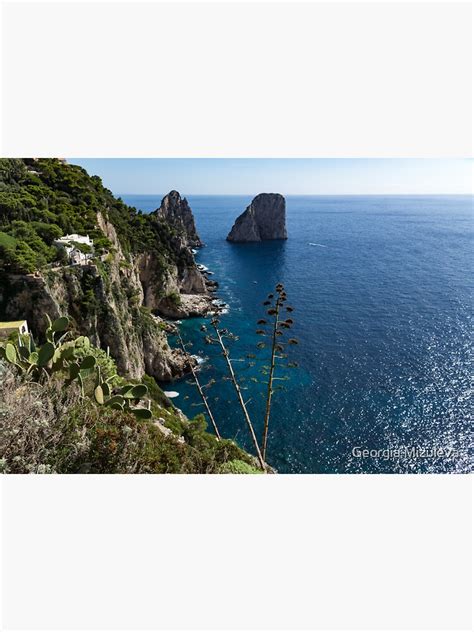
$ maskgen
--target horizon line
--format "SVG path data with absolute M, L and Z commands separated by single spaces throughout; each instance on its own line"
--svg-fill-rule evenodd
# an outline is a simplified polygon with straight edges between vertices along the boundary
M 300 197 L 304 196 L 321 197 L 331 197 L 335 196 L 348 197 L 363 197 L 376 196 L 391 197 L 414 196 L 458 196 L 462 195 L 469 196 L 473 196 L 474 192 L 445 193 L 429 193 L 425 192 L 409 193 L 283 193 L 281 195 L 289 197 Z M 260 194 L 250 193 L 186 193 L 183 195 L 194 196 L 201 196 L 206 197 L 217 196 L 221 197 L 226 196 L 255 196 Z M 170 189 L 168 193 L 158 192 L 127 192 L 117 193 L 111 192 L 116 196 L 131 195 L 166 196 L 169 192 L 178 189 Z M 276 193 L 273 191 L 269 192 L 268 193 Z

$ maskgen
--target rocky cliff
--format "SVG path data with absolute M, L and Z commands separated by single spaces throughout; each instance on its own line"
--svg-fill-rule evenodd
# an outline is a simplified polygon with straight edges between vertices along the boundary
M 98 261 L 76 266 L 58 266 L 28 275 L 9 275 L 0 287 L 0 303 L 3 307 L 4 319 L 26 318 L 33 333 L 40 338 L 46 327 L 46 313 L 53 319 L 63 315 L 69 316 L 77 333 L 88 336 L 94 345 L 109 350 L 121 373 L 137 379 L 146 373 L 161 381 L 169 381 L 189 371 L 191 359 L 179 349 L 172 349 L 167 341 L 166 324 L 160 316 L 179 317 L 205 313 L 210 306 L 211 298 L 207 292 L 204 279 L 195 267 L 186 267 L 182 273 L 171 265 L 164 275 L 155 254 L 140 254 L 126 261 L 112 224 L 99 212 L 98 225 L 114 245 L 113 254 L 109 254 L 106 261 Z
M 204 314 L 213 309 L 209 282 L 197 268 L 190 246 L 200 244 L 189 204 L 174 191 L 164 198 L 160 210 L 148 217 L 127 207 L 104 188 L 98 178 L 91 178 L 80 168 L 46 159 L 34 163 L 34 172 L 25 172 L 22 160 L 4 164 L 3 184 L 11 198 L 11 208 L 0 209 L 0 217 L 7 232 L 0 232 L 0 320 L 26 319 L 33 334 L 40 339 L 46 327 L 46 313 L 52 318 L 68 314 L 76 333 L 88 336 L 94 345 L 109 350 L 121 374 L 140 379 L 145 372 L 161 381 L 167 381 L 185 374 L 193 360 L 179 349 L 171 349 L 165 332 L 170 328 L 163 318 L 179 318 Z M 95 254 L 80 266 L 57 260 L 58 252 L 46 241 L 53 228 L 52 234 L 68 231 L 92 235 Z M 36 265 L 42 252 L 51 259 L 51 263 Z M 30 206 L 24 210 L 18 206 L 24 199 Z M 49 207 L 43 207 L 45 196 L 49 196 Z
M 233 242 L 258 242 L 264 240 L 287 239 L 285 199 L 282 195 L 271 193 L 261 193 L 254 198 L 251 203 L 246 209 L 236 220 L 230 232 L 227 237 L 227 240 Z
M 73 332 L 88 336 L 94 345 L 109 350 L 111 355 L 116 361 L 120 373 L 139 380 L 146 373 L 161 381 L 168 381 L 189 371 L 190 360 L 180 349 L 172 349 L 168 343 L 163 322 L 141 306 L 143 291 L 135 270 L 120 270 L 114 266 L 109 266 L 107 276 L 94 264 L 71 268 L 65 267 L 37 275 L 11 276 L 0 291 L 0 301 L 6 296 L 8 302 L 3 317 L 13 320 L 20 316 L 27 319 L 29 328 L 40 341 L 46 326 L 46 313 L 53 319 L 66 314 L 71 318 Z
M 163 198 L 160 207 L 155 211 L 156 215 L 180 228 L 186 239 L 186 245 L 195 248 L 203 245 L 197 232 L 192 211 L 186 199 L 181 197 L 177 191 L 173 190 Z

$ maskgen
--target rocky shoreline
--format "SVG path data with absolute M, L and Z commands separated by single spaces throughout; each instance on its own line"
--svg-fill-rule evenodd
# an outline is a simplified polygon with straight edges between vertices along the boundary
M 200 292 L 186 292 L 180 291 L 179 298 L 175 296 L 160 301 L 156 309 L 156 313 L 161 316 L 170 321 L 196 317 L 203 317 L 223 310 L 228 306 L 220 299 L 216 295 L 219 285 L 217 281 L 209 279 L 214 273 L 205 266 L 201 264 L 196 264 L 196 270 L 202 279 L 198 284 Z
M 215 274 L 201 264 L 196 264 L 196 268 L 203 277 L 207 292 L 199 293 L 179 293 L 179 305 L 172 301 L 167 309 L 167 302 L 161 302 L 158 310 L 151 312 L 151 316 L 162 331 L 167 335 L 176 336 L 179 332 L 179 326 L 182 320 L 190 318 L 200 318 L 221 313 L 226 313 L 228 306 L 223 300 L 217 297 L 218 281 L 209 280 L 208 276 Z M 168 380 L 156 378 L 161 382 L 172 382 L 180 379 L 190 373 L 192 367 L 196 367 L 199 363 L 199 358 L 178 348 L 169 347 L 169 359 L 172 359 L 173 373 Z M 193 255 L 197 254 L 194 250 Z

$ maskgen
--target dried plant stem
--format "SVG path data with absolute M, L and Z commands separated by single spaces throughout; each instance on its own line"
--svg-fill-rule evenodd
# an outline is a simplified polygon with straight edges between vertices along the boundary
M 217 323 L 212 323 L 217 335 L 217 340 L 223 352 L 223 354 L 226 360 L 232 382 L 236 391 L 245 419 L 251 435 L 260 465 L 261 469 L 266 472 L 267 470 L 266 465 L 259 446 L 251 420 L 236 377 L 234 371 L 229 355 L 229 353 L 222 339 Z
M 271 362 L 268 381 L 266 404 L 266 408 L 264 420 L 264 425 L 262 443 L 262 454 L 264 461 L 266 457 L 269 421 L 271 406 L 271 402 L 273 391 L 273 385 L 274 373 L 276 364 L 275 360 L 276 354 L 276 346 L 279 312 L 281 304 L 280 302 L 280 298 L 277 298 L 275 309 L 276 310 L 273 329 L 272 339 Z
M 218 442 L 221 438 L 218 428 L 211 410 L 209 406 L 207 398 L 203 390 L 196 372 L 194 366 L 190 362 L 192 376 L 193 376 L 197 389 L 200 395 L 206 410 L 215 432 Z M 178 333 L 178 337 L 182 348 L 185 353 L 187 353 L 185 345 L 180 333 Z

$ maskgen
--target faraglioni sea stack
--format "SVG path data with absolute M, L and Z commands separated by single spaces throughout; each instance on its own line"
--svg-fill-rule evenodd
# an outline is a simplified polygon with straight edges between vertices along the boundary
M 192 211 L 186 199 L 181 197 L 178 191 L 173 190 L 163 198 L 160 207 L 155 211 L 159 216 L 173 224 L 179 224 L 187 238 L 187 246 L 195 248 L 203 246 L 198 234 L 196 228 Z
M 251 203 L 246 209 L 236 220 L 226 239 L 231 242 L 259 242 L 265 240 L 287 239 L 285 198 L 281 194 L 271 193 L 261 193 L 254 198 Z

